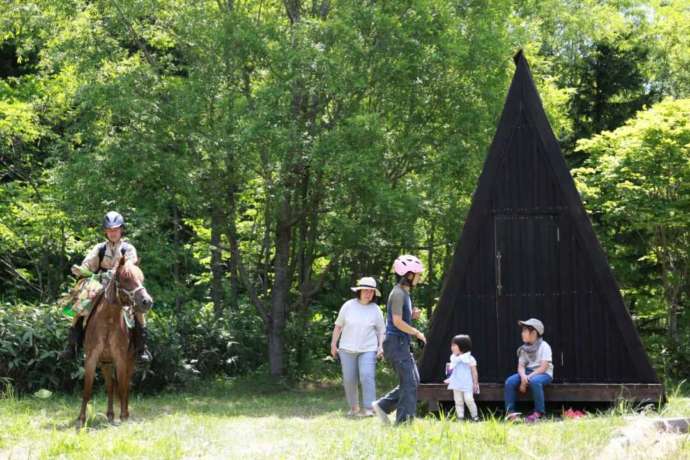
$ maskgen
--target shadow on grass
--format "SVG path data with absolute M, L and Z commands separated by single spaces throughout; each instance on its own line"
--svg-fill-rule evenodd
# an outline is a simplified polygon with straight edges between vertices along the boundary
M 232 418 L 239 417 L 263 418 L 267 417 L 312 419 L 329 415 L 342 418 L 347 409 L 341 384 L 336 381 L 313 381 L 294 383 L 284 381 L 272 382 L 244 377 L 235 379 L 207 381 L 196 389 L 183 391 L 169 391 L 154 395 L 130 394 L 130 420 L 121 424 L 156 422 L 163 417 L 176 416 Z M 16 404 L 25 412 L 48 415 L 49 420 L 41 424 L 42 429 L 62 431 L 76 430 L 76 422 L 81 403 L 80 394 L 68 395 L 58 395 L 48 400 L 41 400 L 30 397 L 17 399 Z M 96 392 L 89 408 L 86 425 L 83 429 L 87 432 L 105 430 L 119 426 L 119 403 L 116 397 L 115 406 L 116 424 L 108 422 L 105 412 L 107 401 L 104 393 Z
M 61 431 L 70 431 L 82 432 L 99 431 L 117 427 L 131 422 L 144 421 L 130 416 L 130 421 L 120 422 L 118 415 L 118 411 L 116 408 L 116 419 L 112 422 L 108 421 L 106 413 L 96 410 L 102 405 L 104 409 L 106 404 L 105 399 L 97 399 L 95 403 L 91 402 L 89 412 L 88 410 L 85 426 L 79 429 L 77 427 L 77 422 L 81 401 L 74 398 L 74 404 L 71 406 L 72 398 L 66 397 L 59 408 L 53 407 L 44 408 L 43 410 L 50 410 L 51 414 L 51 418 L 39 426 L 43 429 Z

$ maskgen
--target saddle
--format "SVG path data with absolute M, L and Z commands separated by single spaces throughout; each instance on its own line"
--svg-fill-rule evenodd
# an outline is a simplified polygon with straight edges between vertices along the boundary
M 59 303 L 63 308 L 63 313 L 70 317 L 79 316 L 84 316 L 83 325 L 84 329 L 86 328 L 89 318 L 94 310 L 94 306 L 98 306 L 103 299 L 106 293 L 105 289 L 111 278 L 109 272 L 105 272 L 86 278 L 80 279 L 72 290 L 60 299 Z M 122 311 L 123 320 L 129 330 L 134 329 L 134 313 L 132 307 L 128 306 L 123 306 Z

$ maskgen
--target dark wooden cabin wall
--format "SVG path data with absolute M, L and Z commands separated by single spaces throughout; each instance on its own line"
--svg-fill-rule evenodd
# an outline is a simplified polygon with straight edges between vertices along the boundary
M 522 113 L 501 156 L 490 200 L 491 213 L 486 215 L 462 280 L 447 280 L 457 287 L 445 290 L 447 294 L 439 308 L 450 308 L 452 312 L 444 341 L 448 346 L 426 351 L 435 363 L 434 370 L 426 373 L 437 376 L 432 381 L 442 381 L 452 336 L 461 333 L 471 334 L 473 341 L 473 354 L 478 359 L 481 382 L 501 382 L 516 369 L 516 349 L 521 343 L 517 320 L 538 317 L 545 323 L 547 331 L 545 337 L 553 349 L 556 382 L 637 382 L 632 361 L 620 331 L 595 284 L 586 254 L 578 239 L 559 186 L 547 160 L 544 148 L 526 114 Z M 502 293 L 497 292 L 497 249 L 503 250 L 501 269 Z

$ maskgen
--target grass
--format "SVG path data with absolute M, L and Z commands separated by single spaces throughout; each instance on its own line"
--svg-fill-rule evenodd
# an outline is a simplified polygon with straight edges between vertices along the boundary
M 544 458 L 573 459 L 595 458 L 617 429 L 625 424 L 626 408 L 621 408 L 575 421 L 554 419 L 532 426 L 506 424 L 491 417 L 480 423 L 472 424 L 429 418 L 419 419 L 409 426 L 396 428 L 384 427 L 376 419 L 354 420 L 344 418 L 345 406 L 341 388 L 335 383 L 302 384 L 293 388 L 248 378 L 238 380 L 206 382 L 194 391 L 146 396 L 135 396 L 130 405 L 132 421 L 118 426 L 110 426 L 105 419 L 105 399 L 101 390 L 90 408 L 87 428 L 79 432 L 73 428 L 79 405 L 79 397 L 75 395 L 55 395 L 47 399 L 6 394 L 0 400 L 0 460 L 20 458 L 54 459 L 135 458 L 166 459 L 189 458 L 329 458 L 438 458 L 447 459 Z M 690 398 L 675 393 L 661 413 L 666 416 L 690 416 Z M 690 458 L 690 441 L 686 436 L 676 450 L 668 454 L 668 458 Z

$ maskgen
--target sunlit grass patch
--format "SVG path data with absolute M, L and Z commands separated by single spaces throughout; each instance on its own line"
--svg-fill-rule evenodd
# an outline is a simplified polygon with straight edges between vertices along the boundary
M 79 395 L 54 395 L 48 399 L 7 397 L 0 399 L 0 459 L 14 452 L 14 458 L 58 458 L 81 459 L 104 458 L 250 458 L 254 459 L 297 458 L 397 458 L 489 459 L 517 457 L 571 459 L 596 458 L 618 428 L 625 424 L 629 409 L 624 406 L 576 420 L 562 420 L 557 414 L 535 425 L 508 424 L 490 414 L 480 423 L 458 422 L 451 418 L 422 417 L 407 427 L 384 427 L 376 418 L 352 419 L 344 417 L 346 407 L 340 385 L 298 385 L 293 388 L 250 379 L 226 382 L 209 382 L 197 391 L 133 397 L 130 404 L 132 420 L 120 425 L 110 425 L 105 418 L 106 402 L 103 394 L 98 393 L 90 410 L 87 427 L 77 432 L 74 425 L 80 402 Z M 690 399 L 681 395 L 672 395 L 662 414 L 671 416 L 690 415 Z M 674 455 L 687 455 L 690 446 L 686 440 Z

